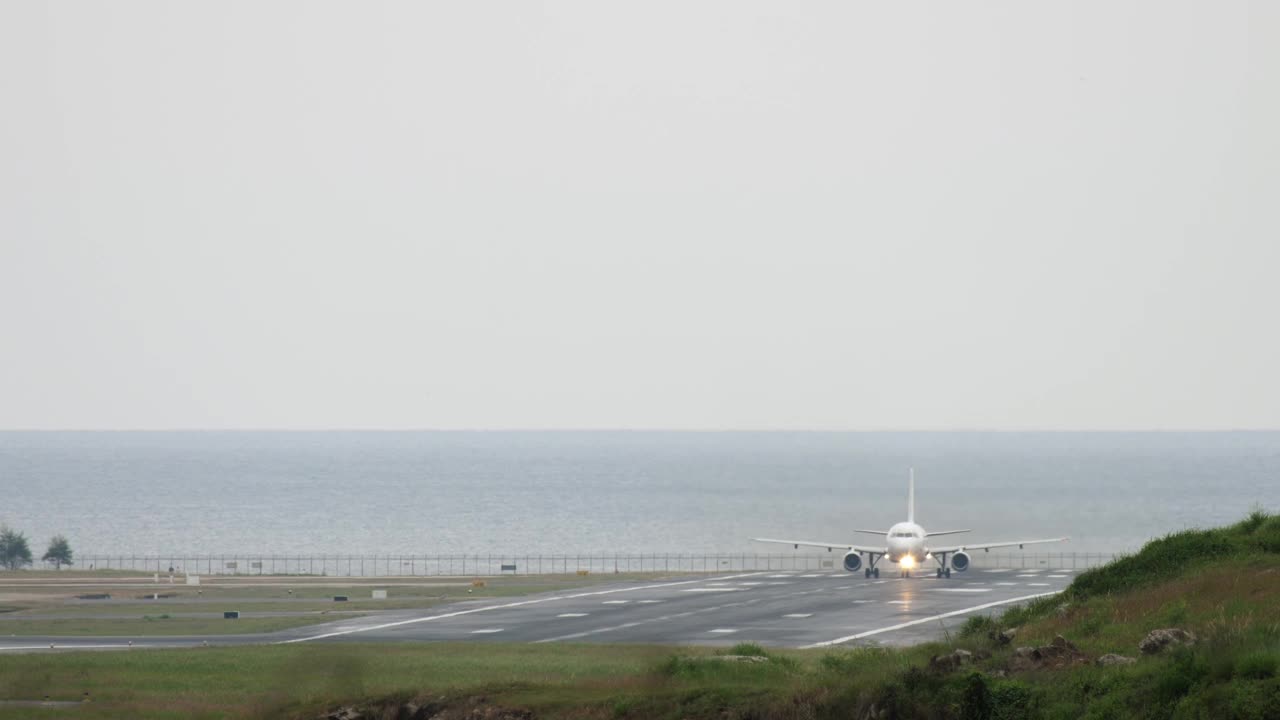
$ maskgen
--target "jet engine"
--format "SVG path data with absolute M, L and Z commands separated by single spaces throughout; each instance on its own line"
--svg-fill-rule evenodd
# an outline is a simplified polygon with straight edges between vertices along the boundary
M 962 572 L 968 569 L 970 564 L 970 558 L 968 554 L 962 551 L 953 554 L 951 561 L 951 565 L 953 569 L 959 572 Z
M 850 551 L 843 557 L 843 565 L 846 570 L 850 572 L 856 572 L 860 570 L 863 564 L 861 556 L 857 551 Z

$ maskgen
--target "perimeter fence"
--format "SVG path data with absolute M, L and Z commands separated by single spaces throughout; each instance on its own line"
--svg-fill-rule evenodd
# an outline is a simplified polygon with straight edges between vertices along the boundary
M 812 554 L 691 554 L 687 553 L 514 555 L 466 554 L 286 555 L 274 554 L 178 555 L 77 555 L 75 567 L 79 569 L 135 571 L 164 574 L 213 575 L 289 575 L 363 577 L 537 575 L 585 573 L 589 574 L 784 571 L 837 571 L 842 569 L 840 553 Z M 1109 562 L 1116 556 L 1110 553 L 1011 553 L 975 552 L 970 555 L 973 569 L 1085 569 Z M 927 562 L 922 572 L 931 572 L 935 563 Z

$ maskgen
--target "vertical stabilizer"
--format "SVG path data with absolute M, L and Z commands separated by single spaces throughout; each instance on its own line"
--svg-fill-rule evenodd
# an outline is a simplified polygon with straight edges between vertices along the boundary
M 909 469 L 909 485 L 908 498 L 907 521 L 910 522 L 914 522 L 914 468 Z

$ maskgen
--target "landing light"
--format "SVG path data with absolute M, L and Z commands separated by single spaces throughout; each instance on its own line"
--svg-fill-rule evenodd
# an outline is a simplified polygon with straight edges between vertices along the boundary
M 900 563 L 902 567 L 909 569 L 915 567 L 916 562 L 913 556 L 907 555 L 901 559 Z

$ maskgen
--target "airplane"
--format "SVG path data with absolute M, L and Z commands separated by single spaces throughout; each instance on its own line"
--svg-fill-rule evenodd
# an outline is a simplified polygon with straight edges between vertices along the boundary
M 756 542 L 788 544 L 797 549 L 801 546 L 826 548 L 830 552 L 835 548 L 848 549 L 843 559 L 843 568 L 851 573 L 863 569 L 865 578 L 879 578 L 880 572 L 876 565 L 879 560 L 887 557 L 889 561 L 900 565 L 900 577 L 911 577 L 911 570 L 924 564 L 925 560 L 934 559 L 939 565 L 936 572 L 937 578 L 950 578 L 952 569 L 962 573 L 971 566 L 968 551 L 1017 546 L 1021 549 L 1027 544 L 1066 542 L 1067 537 L 934 547 L 928 544 L 929 538 L 971 532 L 970 529 L 929 532 L 914 522 L 914 469 L 909 476 L 907 520 L 892 526 L 888 531 L 855 529 L 854 532 L 885 536 L 885 546 L 868 546 L 852 544 L 786 540 L 763 538 L 751 538 Z M 863 555 L 868 555 L 865 569 Z

